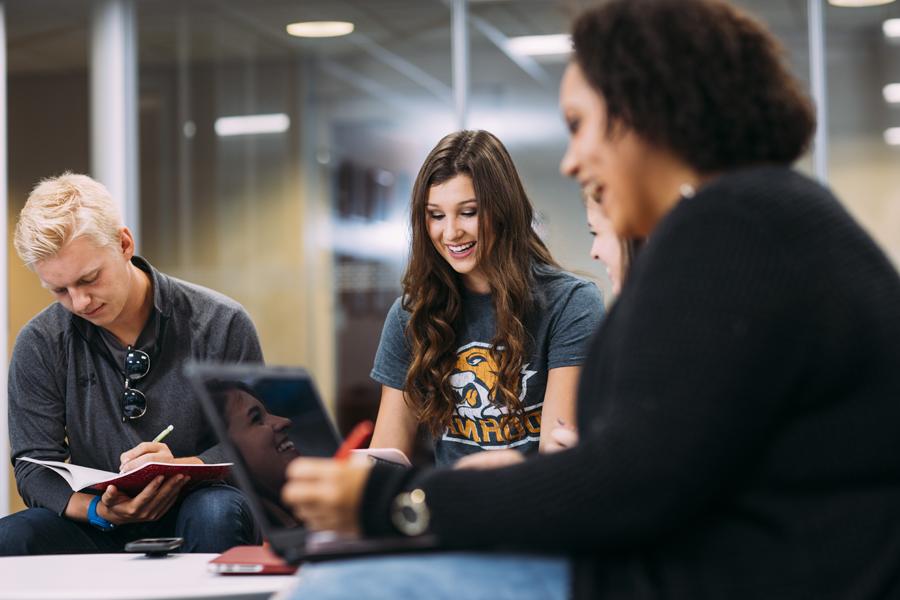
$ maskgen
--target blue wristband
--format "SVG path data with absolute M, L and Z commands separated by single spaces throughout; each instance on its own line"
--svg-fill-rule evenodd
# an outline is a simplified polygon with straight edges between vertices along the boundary
M 87 516 L 89 523 L 101 530 L 106 531 L 112 530 L 115 526 L 114 524 L 108 521 L 99 515 L 97 511 L 97 505 L 100 500 L 100 496 L 95 496 L 91 501 L 88 508 Z

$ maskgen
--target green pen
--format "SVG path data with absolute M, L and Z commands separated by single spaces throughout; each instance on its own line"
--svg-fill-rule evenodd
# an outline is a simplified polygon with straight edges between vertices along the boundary
M 173 431 L 174 427 L 171 423 L 152 440 L 153 444 L 154 443 L 162 442 L 167 436 L 167 435 Z

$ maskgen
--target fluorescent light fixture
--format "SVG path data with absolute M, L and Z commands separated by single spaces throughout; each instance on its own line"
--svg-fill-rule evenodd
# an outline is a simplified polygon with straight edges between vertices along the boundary
M 893 127 L 885 130 L 883 136 L 884 134 L 884 139 L 887 144 L 893 146 L 900 146 L 900 127 Z
M 572 44 L 570 35 L 566 34 L 553 34 L 549 35 L 540 35 L 522 36 L 510 38 L 506 43 L 507 49 L 511 52 L 518 55 L 537 56 L 569 54 L 572 50 Z
M 223 117 L 216 119 L 214 127 L 217 135 L 221 137 L 247 135 L 281 133 L 287 131 L 290 125 L 290 119 L 286 114 L 277 113 L 275 114 L 267 114 Z
M 884 21 L 882 26 L 885 37 L 890 38 L 900 38 L 900 18 L 892 18 Z
M 402 220 L 371 222 L 339 221 L 332 227 L 331 247 L 336 253 L 365 258 L 392 258 L 405 257 L 409 250 L 410 238 L 409 226 Z M 359 241 L 365 239 L 365 244 Z M 349 284 L 352 290 L 352 280 Z
M 886 102 L 893 104 L 900 103 L 900 83 L 892 83 L 887 85 L 883 89 L 883 95 Z
M 347 35 L 354 31 L 354 24 L 350 22 L 340 21 L 308 21 L 306 22 L 297 22 L 287 25 L 286 30 L 290 35 L 300 37 L 314 38 L 337 37 Z
M 894 2 L 896 0 L 829 0 L 829 3 L 835 6 L 842 7 L 865 7 L 883 5 Z

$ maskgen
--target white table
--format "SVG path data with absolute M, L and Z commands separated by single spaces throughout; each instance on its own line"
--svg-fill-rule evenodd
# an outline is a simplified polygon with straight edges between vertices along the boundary
M 218 575 L 207 571 L 207 562 L 218 555 L 212 554 L 173 554 L 163 558 L 148 558 L 140 554 L 78 554 L 0 558 L 0 600 L 181 600 L 211 598 L 220 598 L 232 600 L 262 600 L 293 584 L 296 580 L 294 576 L 258 575 Z

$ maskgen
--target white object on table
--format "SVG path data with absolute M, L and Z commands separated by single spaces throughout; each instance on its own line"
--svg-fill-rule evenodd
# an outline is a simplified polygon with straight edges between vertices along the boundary
M 87 554 L 10 557 L 0 558 L 0 600 L 188 600 L 208 598 L 235 600 L 263 600 L 296 582 L 296 576 L 258 575 L 217 575 L 208 571 L 206 564 L 218 554 L 171 554 L 164 558 L 148 558 L 141 554 Z

